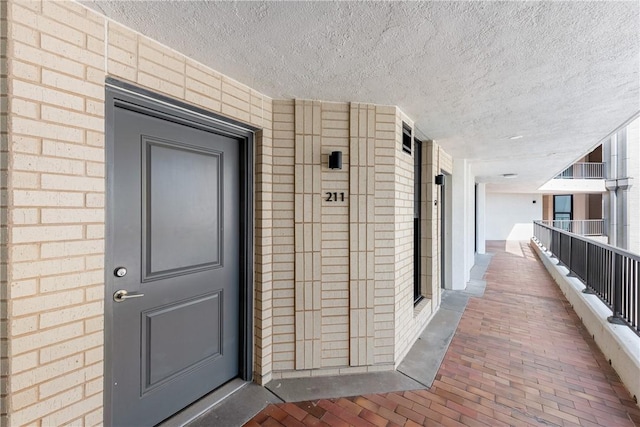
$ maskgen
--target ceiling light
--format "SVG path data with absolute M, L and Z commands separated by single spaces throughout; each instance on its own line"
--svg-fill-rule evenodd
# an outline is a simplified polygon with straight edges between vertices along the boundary
M 508 139 L 512 140 L 517 140 L 523 138 L 523 135 L 515 135 L 517 136 L 513 136 Z
M 503 178 L 505 178 L 509 179 L 518 177 L 518 174 L 514 173 L 505 173 L 507 174 L 502 174 Z

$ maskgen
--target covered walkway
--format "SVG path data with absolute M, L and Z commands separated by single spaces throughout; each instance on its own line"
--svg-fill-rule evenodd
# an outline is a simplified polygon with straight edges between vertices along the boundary
M 640 426 L 640 410 L 538 259 L 526 243 L 492 242 L 486 249 L 495 254 L 485 276 L 487 286 L 483 297 L 470 299 L 444 360 L 430 389 L 415 390 L 332 399 L 270 405 L 248 422 L 246 426 L 378 426 L 415 425 L 521 426 L 525 425 L 580 426 Z

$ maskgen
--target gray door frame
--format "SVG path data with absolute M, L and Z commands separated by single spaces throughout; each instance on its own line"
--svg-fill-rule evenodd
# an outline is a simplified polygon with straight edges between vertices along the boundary
M 114 249 L 112 235 L 115 226 L 113 209 L 114 188 L 112 180 L 114 172 L 114 119 L 116 106 L 121 105 L 137 108 L 162 119 L 241 139 L 240 150 L 240 237 L 240 252 L 239 256 L 240 276 L 240 306 L 239 321 L 240 326 L 239 377 L 245 381 L 251 381 L 253 377 L 253 293 L 254 271 L 254 154 L 255 132 L 259 129 L 231 119 L 226 118 L 191 105 L 115 79 L 107 78 L 105 84 L 106 91 L 105 112 L 106 192 L 105 245 L 105 291 L 104 362 L 104 425 L 112 426 L 112 396 L 113 358 L 113 312 L 111 283 L 113 278 L 112 258 Z
M 440 173 L 444 176 L 444 183 L 440 188 L 440 193 L 441 227 L 440 240 L 441 238 L 440 257 L 440 263 L 441 267 L 440 278 L 441 283 L 440 286 L 443 289 L 451 289 L 452 267 L 453 252 L 452 251 L 452 232 L 453 228 L 452 213 L 452 178 L 450 174 L 441 169 Z

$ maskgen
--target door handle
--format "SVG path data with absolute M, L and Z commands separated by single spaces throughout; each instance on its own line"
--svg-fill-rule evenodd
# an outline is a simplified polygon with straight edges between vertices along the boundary
M 145 295 L 143 294 L 129 294 L 127 290 L 118 290 L 113 294 L 113 298 L 115 302 L 122 302 L 128 299 L 143 297 Z

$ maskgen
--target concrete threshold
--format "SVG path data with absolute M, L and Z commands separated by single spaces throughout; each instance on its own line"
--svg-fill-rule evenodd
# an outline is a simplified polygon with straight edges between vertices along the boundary
M 156 427 L 164 427 L 185 426 L 194 427 L 211 427 L 215 426 L 226 427 L 241 426 L 248 421 L 256 414 L 270 404 L 275 403 L 282 403 L 281 399 L 274 395 L 267 389 L 254 383 L 244 383 L 241 387 L 237 389 L 230 395 L 223 400 L 215 403 L 211 406 L 211 402 L 202 402 L 202 406 L 209 404 L 204 410 L 198 411 L 191 410 L 192 406 L 197 405 L 199 401 L 184 410 Z M 206 397 L 200 400 L 206 400 Z

